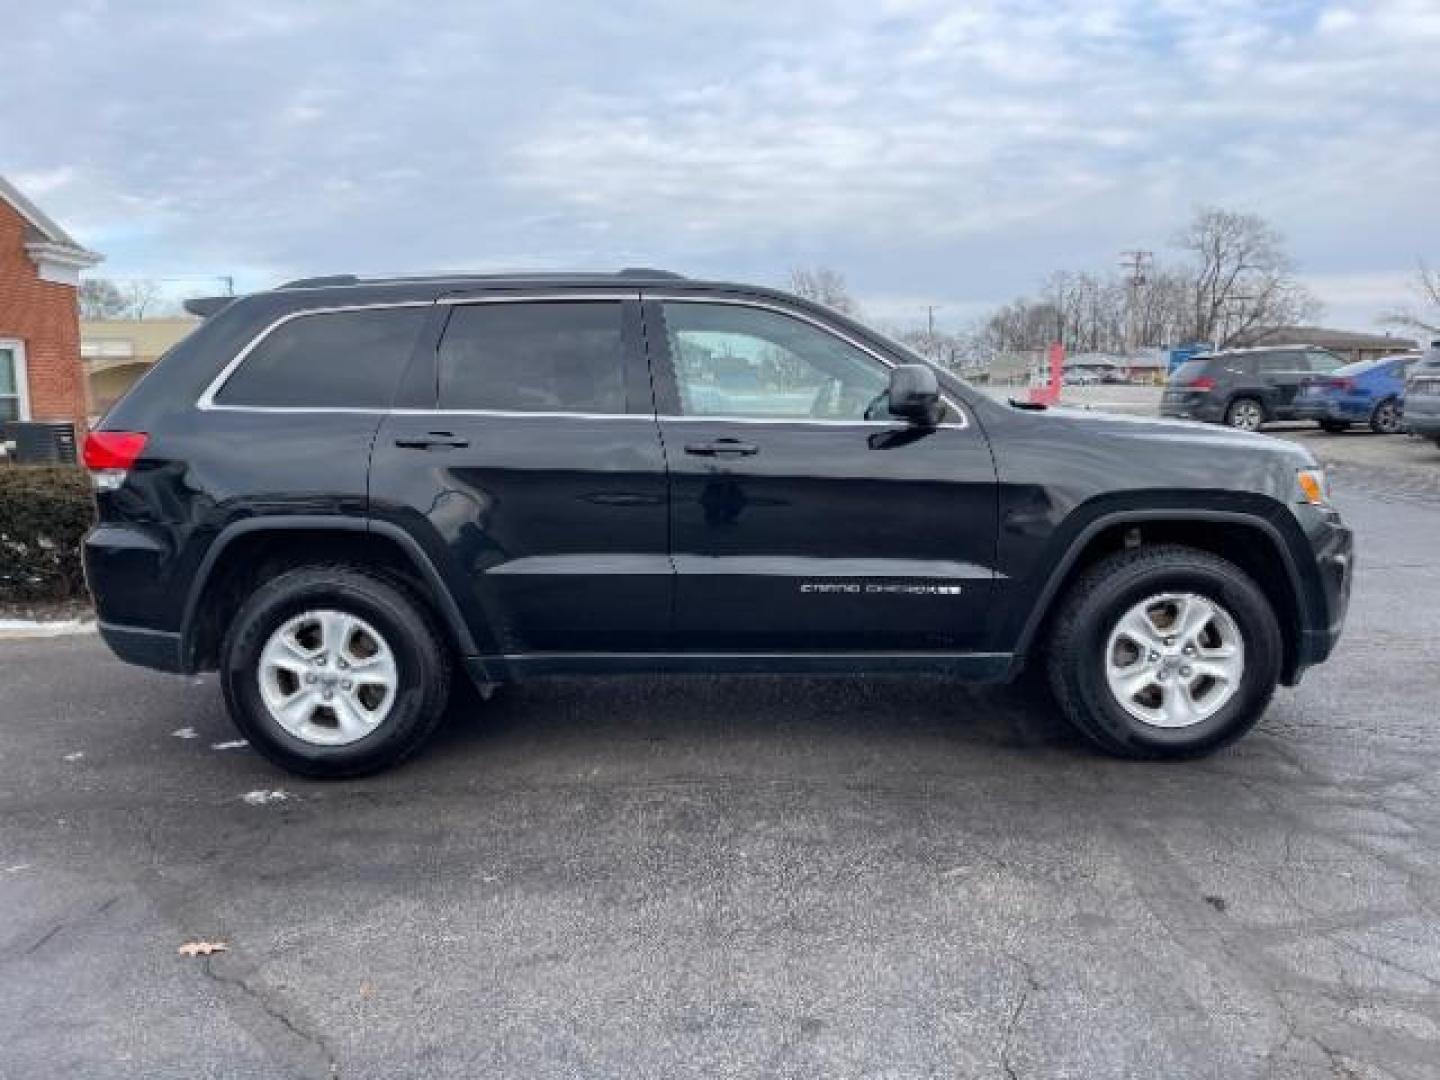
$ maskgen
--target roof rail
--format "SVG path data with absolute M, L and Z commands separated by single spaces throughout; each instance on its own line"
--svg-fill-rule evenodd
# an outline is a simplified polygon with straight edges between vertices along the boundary
M 385 275 L 363 277 L 353 274 L 326 275 L 297 279 L 280 284 L 277 289 L 299 289 L 354 286 L 364 284 L 400 284 L 407 283 L 483 281 L 511 278 L 539 279 L 546 278 L 608 278 L 685 280 L 684 275 L 675 272 L 645 267 L 627 267 L 616 272 L 518 271 L 506 273 L 466 274 Z
M 278 289 L 307 288 L 316 288 L 330 286 L 342 286 L 355 285 L 359 283 L 359 278 L 353 274 L 342 274 L 340 275 L 317 276 L 292 280 L 279 285 Z

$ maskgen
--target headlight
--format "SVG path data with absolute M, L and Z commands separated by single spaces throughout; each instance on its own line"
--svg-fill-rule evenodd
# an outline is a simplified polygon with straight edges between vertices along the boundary
M 1328 504 L 1329 492 L 1328 482 L 1325 471 L 1319 468 L 1297 470 L 1297 481 L 1302 501 L 1317 506 L 1324 506 Z

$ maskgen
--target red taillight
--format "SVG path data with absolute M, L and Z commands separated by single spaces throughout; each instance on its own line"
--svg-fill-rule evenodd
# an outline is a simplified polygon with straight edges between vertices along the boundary
M 1354 389 L 1354 380 L 1344 377 L 1336 377 L 1328 380 L 1328 385 L 1332 388 L 1347 393 Z
M 1199 376 L 1186 385 L 1186 388 L 1192 391 L 1196 391 L 1207 392 L 1213 390 L 1215 386 L 1215 378 L 1208 376 Z
M 109 431 L 92 431 L 86 437 L 83 448 L 83 461 L 88 470 L 129 470 L 144 450 L 148 437 L 146 433 Z

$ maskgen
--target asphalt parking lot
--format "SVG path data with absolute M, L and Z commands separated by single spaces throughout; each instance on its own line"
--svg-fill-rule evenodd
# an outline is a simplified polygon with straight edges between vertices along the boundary
M 172 678 L 119 665 L 92 636 L 0 642 L 0 1077 L 368 1076 L 1440 1077 L 1440 485 L 1440 450 L 1409 441 L 1290 432 L 1336 464 L 1336 500 L 1358 530 L 1361 563 L 1349 627 L 1335 660 L 1279 696 L 1259 731 L 1217 758 L 1181 765 L 1124 764 L 1094 756 L 1035 698 L 929 680 L 710 679 L 559 681 L 514 688 L 474 715 L 456 715 L 435 745 L 401 770 L 361 782 L 316 785 L 282 775 L 234 740 L 213 681 Z M 224 940 L 230 951 L 207 958 L 176 955 L 182 941 Z

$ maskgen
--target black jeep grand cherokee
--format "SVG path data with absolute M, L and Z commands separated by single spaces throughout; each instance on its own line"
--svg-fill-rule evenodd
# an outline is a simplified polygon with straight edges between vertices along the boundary
M 1347 607 L 1352 541 L 1310 456 L 1281 440 L 1170 422 L 1021 409 L 991 400 L 876 333 L 825 308 L 767 289 L 690 281 L 659 270 L 614 275 L 310 280 L 228 302 L 165 358 L 98 426 L 84 452 L 98 489 L 99 520 L 84 549 L 105 640 L 122 659 L 173 672 L 218 669 L 233 719 L 255 748 L 287 769 L 313 776 L 353 776 L 393 764 L 416 749 L 440 720 L 457 664 L 480 689 L 541 674 L 639 672 L 927 672 L 998 681 L 1040 668 L 1069 719 L 1104 751 L 1135 757 L 1182 757 L 1216 750 L 1253 726 L 1274 692 L 1331 653 Z

